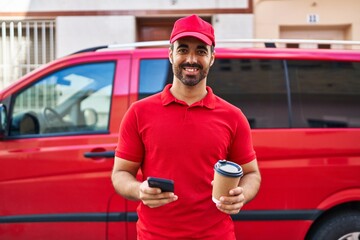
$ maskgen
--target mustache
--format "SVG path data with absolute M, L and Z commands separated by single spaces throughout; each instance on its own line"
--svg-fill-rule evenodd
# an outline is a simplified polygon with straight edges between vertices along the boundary
M 195 63 L 192 64 L 188 63 L 184 63 L 180 65 L 181 68 L 190 67 L 202 69 L 204 68 L 199 64 Z

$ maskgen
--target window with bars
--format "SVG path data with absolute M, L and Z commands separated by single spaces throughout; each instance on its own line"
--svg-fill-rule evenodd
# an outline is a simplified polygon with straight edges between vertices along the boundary
M 50 61 L 55 59 L 55 20 L 41 20 L 37 21 L 31 20 L 33 21 L 4 21 L 0 22 L 0 89 L 4 88 L 22 76 L 40 66 Z

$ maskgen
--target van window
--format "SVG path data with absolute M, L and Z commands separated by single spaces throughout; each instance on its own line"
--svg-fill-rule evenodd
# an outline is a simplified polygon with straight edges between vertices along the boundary
M 81 132 L 92 133 L 98 131 L 104 131 L 108 130 L 109 122 L 109 115 L 114 74 L 115 62 L 106 62 L 104 63 L 93 63 L 74 66 L 55 72 L 41 79 L 31 86 L 18 93 L 15 98 L 11 121 L 10 134 L 12 136 L 48 134 L 65 134 L 77 132 Z
M 211 69 L 208 78 L 208 84 L 214 91 L 219 96 L 240 108 L 248 118 L 251 128 L 282 128 L 289 127 L 289 123 L 287 103 L 286 89 L 283 70 L 283 61 L 262 60 L 250 59 L 217 59 Z M 161 91 L 165 85 L 172 82 L 173 73 L 168 59 L 149 59 L 141 61 L 140 69 L 139 99 Z
M 228 59 L 217 59 L 209 75 L 208 82 L 216 94 L 242 109 L 247 117 L 252 128 L 284 128 L 288 127 L 303 128 L 333 128 L 360 127 L 360 62 L 355 62 L 295 60 Z M 290 92 L 289 99 L 286 95 L 287 89 L 286 80 L 288 80 Z M 291 100 L 291 106 L 286 102 Z
M 283 68 L 284 62 L 281 60 L 241 59 L 217 59 L 210 70 L 208 78 L 208 85 L 211 86 L 215 94 L 233 104 L 241 109 L 247 117 L 250 124 L 251 128 L 285 128 L 289 127 L 289 122 L 286 91 L 285 78 Z
M 288 61 L 289 76 L 291 80 L 291 87 L 293 107 L 293 113 L 294 127 L 321 128 L 343 128 L 360 127 L 360 62 L 320 61 Z
M 139 88 L 139 99 L 149 96 L 158 92 L 162 91 L 165 85 L 172 82 L 172 74 L 171 65 L 168 59 L 145 59 L 140 61 L 140 65 Z

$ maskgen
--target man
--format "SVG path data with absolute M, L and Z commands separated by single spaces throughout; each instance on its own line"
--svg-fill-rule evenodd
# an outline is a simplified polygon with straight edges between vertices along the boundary
M 114 187 L 118 193 L 127 198 L 141 201 L 138 210 L 137 235 L 139 239 L 235 239 L 234 228 L 230 215 L 238 213 L 243 205 L 255 197 L 260 185 L 260 175 L 252 143 L 249 125 L 246 118 L 239 109 L 216 96 L 206 84 L 208 72 L 214 62 L 215 56 L 214 48 L 215 44 L 214 31 L 211 25 L 195 15 L 176 20 L 170 39 L 169 59 L 174 72 L 173 83 L 165 87 L 162 92 L 134 103 L 128 111 L 121 124 L 112 178 Z M 214 172 L 214 165 L 220 158 L 236 162 L 242 166 L 244 174 L 238 186 L 229 192 L 230 196 L 223 196 L 218 204 L 212 203 L 212 183 Z M 150 188 L 146 179 L 150 176 L 171 179 L 175 182 L 175 192 L 163 192 L 158 188 Z M 136 180 L 136 174 L 140 168 L 143 175 L 142 181 Z

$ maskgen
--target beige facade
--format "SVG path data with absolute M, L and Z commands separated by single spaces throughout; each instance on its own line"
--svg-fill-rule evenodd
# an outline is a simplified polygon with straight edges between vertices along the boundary
M 335 0 L 254 0 L 254 38 L 289 39 L 308 39 L 331 40 L 347 40 L 360 41 L 360 0 L 345 0 L 341 1 Z M 331 48 L 339 48 L 339 46 L 331 46 Z M 317 47 L 315 46 L 307 45 L 306 47 Z

